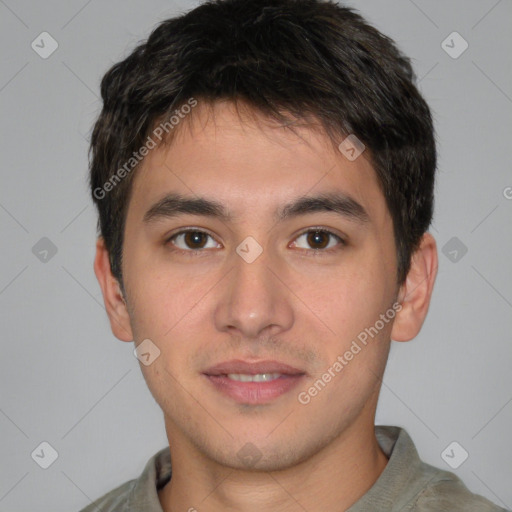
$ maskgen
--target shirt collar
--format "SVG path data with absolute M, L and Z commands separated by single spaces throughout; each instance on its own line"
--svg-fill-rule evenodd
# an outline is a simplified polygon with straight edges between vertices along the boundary
M 172 476 L 171 459 L 169 445 L 167 447 L 161 450 L 151 457 L 147 463 L 141 475 L 135 482 L 126 504 L 126 512 L 134 510 L 143 510 L 146 512 L 163 512 L 158 495 L 158 491 L 166 485 Z
M 389 459 L 385 468 L 375 483 L 356 503 L 349 508 L 346 512 L 366 512 L 370 510 L 379 510 L 379 512 L 387 512 L 393 510 L 398 510 L 409 502 L 411 498 L 419 492 L 433 475 L 424 474 L 424 464 L 420 459 L 413 442 L 405 430 L 399 427 L 389 426 L 375 426 L 375 433 L 380 447 Z

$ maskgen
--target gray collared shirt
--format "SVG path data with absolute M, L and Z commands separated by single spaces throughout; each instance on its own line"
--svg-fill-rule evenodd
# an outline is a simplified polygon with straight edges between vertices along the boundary
M 495 505 L 486 499 L 470 492 L 455 474 L 431 466 L 421 461 L 413 442 L 404 429 L 390 426 L 375 426 L 375 433 L 380 446 L 389 459 L 386 467 L 372 487 L 352 506 L 345 512 L 506 512 L 506 510 Z M 171 479 L 171 463 L 169 446 L 158 452 L 150 458 L 139 478 L 125 483 L 111 491 L 85 508 L 80 512 L 163 512 L 156 492 Z

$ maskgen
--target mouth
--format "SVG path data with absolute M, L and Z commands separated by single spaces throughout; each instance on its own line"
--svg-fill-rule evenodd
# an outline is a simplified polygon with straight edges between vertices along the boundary
M 203 374 L 215 390 L 239 403 L 256 405 L 267 403 L 289 392 L 299 384 L 306 376 L 305 371 L 277 361 L 262 361 L 253 363 L 239 360 L 234 360 L 227 362 L 221 363 L 207 370 Z

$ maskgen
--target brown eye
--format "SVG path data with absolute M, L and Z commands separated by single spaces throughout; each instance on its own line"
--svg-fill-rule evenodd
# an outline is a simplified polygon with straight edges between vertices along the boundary
M 182 251 L 198 251 L 205 249 L 216 248 L 216 243 L 212 236 L 205 232 L 198 230 L 184 230 L 175 234 L 167 241 Z
M 315 249 L 323 249 L 328 245 L 330 236 L 326 232 L 318 231 L 312 231 L 307 234 L 307 241 L 310 246 Z
M 202 232 L 196 231 L 190 231 L 184 234 L 184 242 L 189 248 L 194 249 L 203 248 L 207 241 L 208 235 Z
M 294 245 L 302 249 L 306 249 L 321 250 L 334 248 L 337 245 L 346 245 L 343 239 L 337 235 L 325 229 L 311 229 L 301 234 L 295 241 Z

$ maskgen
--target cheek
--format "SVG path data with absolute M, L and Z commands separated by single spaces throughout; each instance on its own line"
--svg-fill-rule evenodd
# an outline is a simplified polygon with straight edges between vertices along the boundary
M 332 272 L 323 280 L 324 285 L 315 289 L 313 293 L 309 293 L 309 299 L 311 303 L 311 309 L 318 313 L 318 317 L 335 333 L 336 344 L 343 346 L 357 336 L 361 331 L 375 323 L 381 313 L 385 312 L 390 305 L 391 295 L 391 289 L 388 284 L 389 279 L 381 262 L 370 256 L 356 262 L 352 265 Z
M 141 364 L 141 369 L 148 386 L 157 402 L 167 411 L 174 410 L 174 403 L 166 403 L 170 396 L 178 396 L 181 392 L 182 386 L 189 387 L 186 380 L 188 376 L 183 374 L 183 370 L 190 367 L 187 358 L 188 354 L 195 351 L 195 340 L 204 326 L 204 307 L 200 300 L 204 293 L 203 286 L 180 277 L 173 279 L 154 269 L 143 273 L 136 274 L 138 279 L 132 280 L 131 295 L 134 306 L 132 325 L 135 337 L 139 341 L 149 338 L 158 348 L 160 353 L 153 363 L 147 366 Z M 180 384 L 176 379 L 180 374 Z
M 127 291 L 129 299 L 133 307 L 132 323 L 137 339 L 150 338 L 167 343 L 186 325 L 190 323 L 201 309 L 200 300 L 208 286 L 203 279 L 190 279 L 178 271 L 171 271 L 152 265 L 144 265 L 137 269 L 133 268 L 130 273 L 131 279 L 127 284 Z
M 391 306 L 392 292 L 388 286 L 388 279 L 380 264 L 370 257 L 364 264 L 362 260 L 359 267 L 346 272 L 342 280 L 331 280 L 324 293 L 317 295 L 318 307 L 322 312 L 322 319 L 335 334 L 330 335 L 323 345 L 327 366 L 322 369 L 324 376 L 316 374 L 316 378 L 331 378 L 327 373 L 330 369 L 335 375 L 332 379 L 333 384 L 326 386 L 325 403 L 340 403 L 339 417 L 345 417 L 353 413 L 355 408 L 366 402 L 375 390 L 384 369 L 389 349 L 389 339 L 394 315 L 386 317 L 387 321 L 383 322 L 380 315 L 386 313 Z

